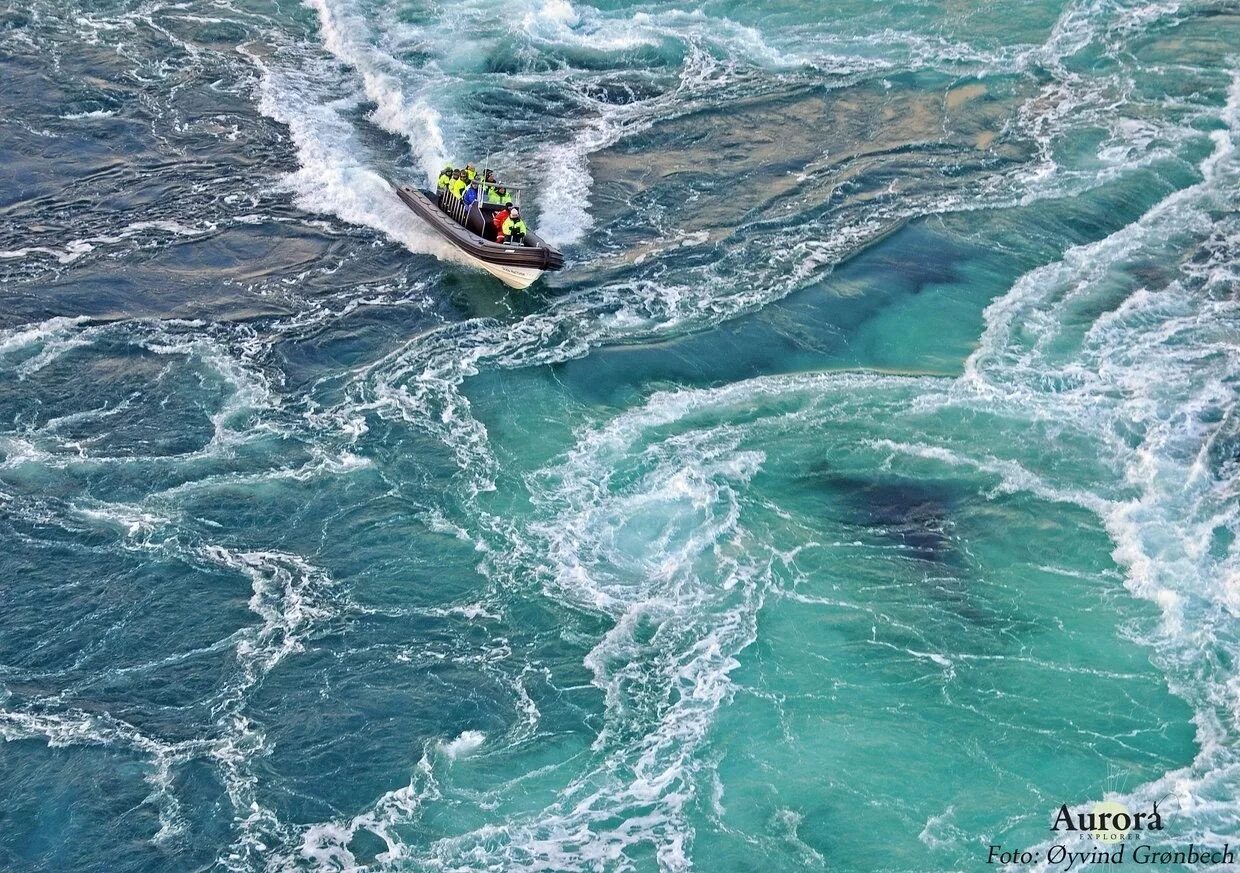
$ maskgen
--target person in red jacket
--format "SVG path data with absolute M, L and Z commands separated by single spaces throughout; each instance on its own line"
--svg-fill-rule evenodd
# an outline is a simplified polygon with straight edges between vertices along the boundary
M 504 223 L 510 215 L 511 204 L 505 204 L 503 208 L 495 213 L 492 222 L 496 235 L 496 242 L 501 243 L 505 240 L 502 231 Z

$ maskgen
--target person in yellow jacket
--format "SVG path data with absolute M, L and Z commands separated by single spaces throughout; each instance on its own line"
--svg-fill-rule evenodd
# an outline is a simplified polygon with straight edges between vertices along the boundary
M 521 217 L 520 208 L 514 205 L 509 211 L 508 217 L 504 222 L 496 242 L 503 242 L 508 239 L 515 243 L 522 243 L 528 229 L 525 223 Z
M 473 181 L 477 174 L 477 170 L 472 163 L 467 163 L 463 171 L 465 174 L 467 183 Z
M 455 170 L 452 175 L 452 179 L 448 187 L 449 192 L 455 197 L 459 199 L 463 196 L 468 184 L 465 178 L 465 172 L 462 170 Z
M 493 204 L 512 205 L 513 200 L 507 189 L 502 183 L 488 188 L 486 192 L 486 203 Z
M 447 189 L 451 182 L 453 169 L 451 166 L 446 166 L 441 172 L 437 180 L 437 194 L 442 195 Z

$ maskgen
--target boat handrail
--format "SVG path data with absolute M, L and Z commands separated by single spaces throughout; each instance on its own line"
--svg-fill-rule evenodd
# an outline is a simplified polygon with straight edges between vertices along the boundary
M 466 210 L 462 199 L 457 197 L 451 193 L 445 191 L 442 195 L 440 205 L 442 210 L 460 225 L 467 226 L 466 221 Z

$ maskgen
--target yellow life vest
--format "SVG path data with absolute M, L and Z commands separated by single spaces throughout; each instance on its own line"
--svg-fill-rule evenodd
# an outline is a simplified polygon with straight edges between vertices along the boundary
M 499 204 L 512 205 L 513 201 L 511 194 L 505 192 L 502 196 L 498 193 L 497 186 L 488 186 L 486 193 L 486 202 L 490 204 Z

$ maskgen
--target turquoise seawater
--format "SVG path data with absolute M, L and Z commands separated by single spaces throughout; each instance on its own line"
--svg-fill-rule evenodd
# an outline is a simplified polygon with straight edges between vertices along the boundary
M 1170 848 L 1240 843 L 1240 15 L 1224 0 L 708 2 L 328 0 L 31 0 L 0 6 L 0 866 L 11 871 L 872 871 L 987 870 L 987 846 L 1047 851 L 1053 811 L 1113 800 L 1137 811 L 1158 802 L 1166 829 L 1147 842 Z M 486 159 L 522 186 L 531 224 L 565 251 L 568 267 L 520 294 L 459 263 L 391 193 L 390 181 L 424 183 L 442 163 Z

